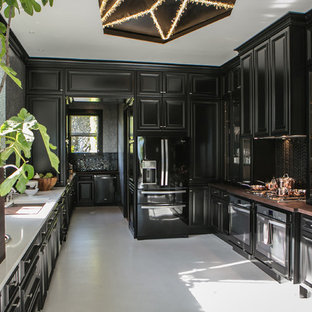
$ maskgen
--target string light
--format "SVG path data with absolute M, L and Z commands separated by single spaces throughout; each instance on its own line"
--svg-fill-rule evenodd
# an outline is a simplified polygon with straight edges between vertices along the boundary
M 176 15 L 172 21 L 172 23 L 167 35 L 164 35 L 163 31 L 160 25 L 154 12 L 155 12 L 162 3 L 167 0 L 159 0 L 154 3 L 151 8 L 126 17 L 121 18 L 117 20 L 111 22 L 105 23 L 110 16 L 114 13 L 124 0 L 116 0 L 113 5 L 109 8 L 105 14 L 104 13 L 107 4 L 109 0 L 102 0 L 100 7 L 101 16 L 104 15 L 101 19 L 103 24 L 103 28 L 109 27 L 113 27 L 115 25 L 121 24 L 128 21 L 133 19 L 137 19 L 146 15 L 150 14 L 153 21 L 160 36 L 162 40 L 168 40 L 172 35 L 181 17 L 187 8 L 188 3 L 198 4 L 207 6 L 214 6 L 217 10 L 222 8 L 228 10 L 233 8 L 235 4 L 224 3 L 220 1 L 202 0 L 183 0 L 178 10 Z

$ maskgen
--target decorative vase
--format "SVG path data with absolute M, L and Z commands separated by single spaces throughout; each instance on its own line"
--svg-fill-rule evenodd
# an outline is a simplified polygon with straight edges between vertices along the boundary
M 5 258 L 5 213 L 4 208 L 5 202 L 5 198 L 0 196 L 0 264 Z M 3 182 L 4 178 L 4 169 L 2 168 L 0 168 L 0 184 Z

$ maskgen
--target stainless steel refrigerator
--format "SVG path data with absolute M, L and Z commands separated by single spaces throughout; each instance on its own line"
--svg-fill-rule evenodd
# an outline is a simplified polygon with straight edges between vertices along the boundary
M 137 141 L 137 211 L 138 220 L 137 239 L 187 236 L 188 226 L 188 191 L 189 169 L 189 142 L 188 138 L 182 137 L 166 137 L 138 136 Z

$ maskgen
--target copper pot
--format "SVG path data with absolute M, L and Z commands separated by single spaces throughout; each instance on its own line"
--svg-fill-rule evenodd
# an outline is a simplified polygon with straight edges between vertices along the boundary
M 293 178 L 289 177 L 288 173 L 284 174 L 282 178 L 279 178 L 279 186 L 280 188 L 285 187 L 288 189 L 292 189 L 294 187 L 295 181 Z

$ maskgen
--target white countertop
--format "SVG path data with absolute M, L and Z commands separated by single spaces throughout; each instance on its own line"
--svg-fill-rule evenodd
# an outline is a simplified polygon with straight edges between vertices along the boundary
M 11 239 L 6 245 L 6 258 L 0 265 L 0 291 L 14 270 L 18 265 L 23 256 L 33 241 L 49 215 L 59 200 L 65 189 L 65 187 L 55 187 L 52 191 L 40 192 L 33 196 L 43 197 L 46 199 L 43 207 L 38 214 L 30 215 L 5 215 L 5 232 L 10 235 Z M 28 195 L 19 195 L 20 200 L 21 199 Z

